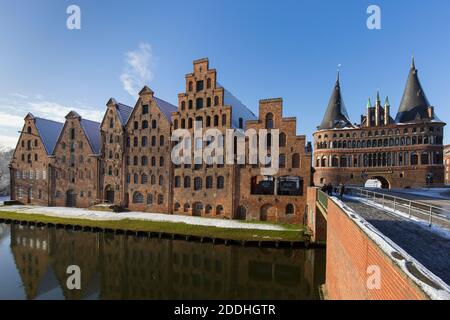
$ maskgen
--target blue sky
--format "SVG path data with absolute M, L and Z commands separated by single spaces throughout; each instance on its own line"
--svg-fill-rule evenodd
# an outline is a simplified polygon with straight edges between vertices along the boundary
M 341 82 L 345 103 L 352 122 L 358 122 L 369 96 L 373 98 L 379 89 L 382 96 L 388 95 L 395 116 L 403 91 L 413 54 L 423 87 L 438 116 L 445 121 L 450 121 L 450 40 L 450 1 L 437 0 L 421 1 L 416 0 L 376 1 L 347 0 L 343 1 L 264 1 L 260 0 L 124 1 L 0 0 L 0 49 L 2 61 L 0 65 L 0 144 L 14 146 L 24 117 L 29 110 L 36 115 L 61 120 L 72 108 L 89 118 L 100 120 L 109 97 L 134 106 L 135 100 L 123 80 L 134 79 L 133 88 L 146 82 L 158 96 L 176 105 L 177 95 L 184 90 L 184 74 L 191 72 L 193 59 L 209 57 L 210 66 L 217 69 L 219 81 L 256 113 L 259 99 L 281 96 L 284 100 L 284 116 L 297 116 L 299 134 L 306 134 L 311 141 L 314 129 L 320 123 L 335 81 L 337 65 L 341 64 Z M 81 30 L 67 30 L 66 25 L 66 9 L 71 3 L 81 7 Z M 366 26 L 367 8 L 371 3 L 380 6 L 382 30 L 369 30 Z M 450 143 L 450 126 L 446 131 L 445 143 Z

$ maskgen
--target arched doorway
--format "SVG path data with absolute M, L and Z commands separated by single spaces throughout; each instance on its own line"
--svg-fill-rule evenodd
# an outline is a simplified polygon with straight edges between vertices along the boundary
M 365 183 L 365 187 L 368 188 L 388 189 L 390 189 L 390 185 L 389 181 L 385 178 L 381 176 L 372 176 L 374 177 L 370 177 Z
M 193 208 L 192 213 L 193 216 L 201 216 L 203 209 L 203 204 L 199 202 L 197 202 L 193 204 Z
M 114 199 L 115 195 L 114 190 L 112 186 L 108 185 L 105 189 L 105 201 L 111 204 L 115 203 L 114 202 Z
M 247 211 L 246 207 L 241 205 L 241 206 L 238 207 L 236 215 L 236 219 L 241 220 L 246 220 L 247 212 Z
M 76 194 L 74 190 L 68 190 L 66 193 L 66 207 L 76 207 Z
M 260 212 L 260 221 L 267 221 L 267 220 L 269 213 L 269 212 L 272 207 L 272 205 L 270 204 L 266 204 L 262 206 Z

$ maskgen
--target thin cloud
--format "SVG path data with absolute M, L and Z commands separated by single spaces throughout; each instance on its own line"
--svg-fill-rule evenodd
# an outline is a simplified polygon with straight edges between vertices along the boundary
M 153 54 L 151 46 L 147 43 L 140 43 L 138 49 L 126 53 L 125 66 L 120 78 L 124 90 L 128 92 L 133 98 L 137 98 L 139 90 L 147 83 L 153 80 L 154 74 L 152 70 L 155 64 L 155 58 Z
M 22 129 L 25 117 L 29 112 L 38 117 L 56 121 L 63 123 L 67 114 L 71 111 L 75 111 L 80 114 L 83 118 L 99 122 L 101 121 L 104 115 L 104 110 L 98 110 L 97 109 L 77 102 L 74 107 L 47 100 L 41 94 L 33 97 L 22 98 L 18 101 L 7 99 L 0 100 L 0 146 L 11 148 L 15 148 L 19 136 L 18 131 Z

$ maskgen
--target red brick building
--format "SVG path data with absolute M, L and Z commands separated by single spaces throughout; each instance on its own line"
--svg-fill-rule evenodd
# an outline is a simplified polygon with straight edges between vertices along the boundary
M 382 103 L 378 93 L 374 105 L 369 101 L 366 108 L 366 114 L 361 116 L 360 124 L 352 124 L 347 114 L 341 93 L 340 81 L 338 77 L 323 120 L 314 135 L 314 184 L 319 186 L 328 183 L 337 184 L 342 182 L 347 185 L 364 185 L 367 180 L 378 180 L 382 187 L 389 188 L 421 187 L 427 185 L 438 186 L 444 184 L 443 147 L 443 136 L 445 123 L 436 116 L 433 106 L 428 102 L 418 78 L 418 73 L 413 60 L 401 103 L 395 119 L 390 116 L 390 104 L 388 98 Z
M 153 91 L 147 87 L 142 88 L 134 108 L 124 105 L 112 98 L 108 101 L 103 121 L 99 123 L 84 119 L 75 112 L 68 113 L 64 125 L 28 115 L 11 164 L 12 199 L 25 203 L 42 205 L 88 207 L 103 202 L 115 204 L 132 210 L 234 219 L 246 219 L 298 223 L 302 221 L 306 200 L 306 188 L 309 184 L 311 173 L 311 151 L 306 149 L 306 136 L 296 136 L 296 118 L 282 118 L 282 99 L 269 99 L 260 101 L 259 118 L 223 86 L 218 83 L 216 69 L 210 69 L 208 59 L 200 59 L 193 62 L 193 72 L 185 75 L 185 91 L 178 95 L 178 108 L 155 96 Z M 227 130 L 234 129 L 240 134 L 247 128 L 256 130 L 263 129 L 280 131 L 280 168 L 275 176 L 261 176 L 261 164 L 244 164 L 217 162 L 212 164 L 191 162 L 178 165 L 172 163 L 171 152 L 176 143 L 171 141 L 172 131 L 183 128 L 193 135 L 196 121 L 203 130 L 212 129 L 226 137 Z M 194 145 L 206 146 L 211 142 L 194 140 Z M 224 140 L 219 140 L 219 145 L 224 146 Z M 192 148 L 192 160 L 196 154 Z M 248 150 L 248 138 L 245 143 Z
M 450 145 L 446 145 L 444 149 L 444 158 L 445 176 L 445 183 L 446 185 L 450 185 Z

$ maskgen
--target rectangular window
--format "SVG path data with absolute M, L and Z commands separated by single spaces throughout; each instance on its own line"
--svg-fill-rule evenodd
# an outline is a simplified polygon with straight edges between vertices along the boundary
M 42 173 L 42 179 L 45 180 L 46 180 L 46 176 L 47 178 L 46 174 L 46 170 L 43 170 Z
M 201 81 L 197 81 L 196 84 L 196 90 L 198 91 L 202 91 L 204 87 L 204 83 L 202 79 Z
M 143 105 L 142 108 L 142 113 L 143 115 L 148 114 L 149 110 L 149 106 L 147 105 Z

